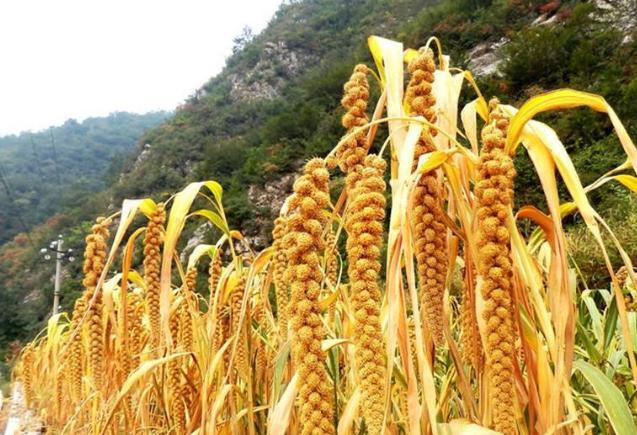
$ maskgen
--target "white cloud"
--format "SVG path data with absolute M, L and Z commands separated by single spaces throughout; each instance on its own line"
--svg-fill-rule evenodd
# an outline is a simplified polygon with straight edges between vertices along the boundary
M 114 111 L 145 112 L 158 109 L 171 110 L 221 69 L 232 48 L 232 40 L 247 24 L 257 33 L 265 27 L 282 0 L 233 0 L 229 1 L 195 0 L 55 0 L 0 1 L 0 135 L 29 130 L 37 130 L 62 123 L 68 118 L 83 119 L 87 117 L 105 115 Z

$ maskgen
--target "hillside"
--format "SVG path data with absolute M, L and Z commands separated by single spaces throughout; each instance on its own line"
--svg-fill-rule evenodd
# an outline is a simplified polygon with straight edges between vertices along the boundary
M 219 180 L 228 192 L 226 199 L 230 214 L 263 247 L 270 229 L 264 225 L 277 210 L 286 188 L 284 175 L 296 170 L 304 159 L 328 151 L 341 135 L 339 99 L 342 85 L 356 62 L 371 62 L 366 45 L 366 35 L 374 34 L 401 39 L 407 47 L 420 47 L 432 34 L 438 36 L 457 66 L 474 70 L 485 95 L 499 95 L 514 104 L 543 91 L 567 86 L 604 95 L 632 130 L 637 118 L 634 102 L 637 85 L 635 70 L 636 44 L 630 35 L 634 32 L 637 14 L 629 2 L 471 0 L 455 1 L 300 1 L 282 7 L 266 30 L 230 59 L 225 70 L 198 90 L 164 126 L 147 132 L 142 142 L 150 145 L 141 159 L 125 168 L 122 178 L 112 190 L 116 203 L 124 198 L 152 194 L 156 196 L 180 187 L 188 180 L 212 178 Z M 619 158 L 619 148 L 611 144 L 609 121 L 584 109 L 560 118 L 555 127 L 576 154 L 575 163 L 586 167 L 585 182 L 590 182 L 606 170 Z M 544 200 L 533 189 L 525 191 L 528 180 L 520 185 L 522 200 L 534 203 Z M 591 168 L 590 156 L 602 154 Z
M 637 129 L 637 43 L 634 36 L 635 10 L 629 1 L 606 2 L 514 0 L 355 0 L 309 0 L 285 3 L 262 33 L 238 49 L 222 72 L 198 89 L 167 121 L 141 136 L 135 158 L 126 159 L 121 174 L 111 186 L 82 207 L 65 207 L 48 224 L 35 229 L 30 235 L 37 245 L 59 231 L 69 235 L 69 246 L 81 248 L 89 217 L 108 211 L 91 204 L 118 204 L 123 198 L 150 196 L 159 201 L 191 180 L 217 179 L 224 187 L 229 220 L 249 235 L 258 248 L 269 238 L 271 220 L 291 186 L 291 174 L 309 157 L 329 151 L 342 135 L 340 101 L 342 86 L 356 62 L 371 63 L 366 46 L 366 35 L 375 34 L 400 39 L 409 47 L 419 47 L 433 34 L 440 38 L 454 65 L 475 70 L 484 95 L 498 94 L 508 104 L 518 104 L 527 97 L 549 89 L 567 86 L 604 95 L 617 111 L 633 138 Z M 41 263 L 30 246 L 17 239 L 0 249 L 0 306 L 11 307 L 0 312 L 0 349 L 10 340 L 31 335 L 42 325 L 51 297 L 50 265 Z M 620 150 L 604 117 L 583 109 L 562 116 L 552 115 L 542 119 L 552 124 L 565 141 L 586 184 L 619 162 Z M 518 201 L 543 204 L 526 159 L 518 167 Z M 623 193 L 619 200 L 606 200 L 601 189 L 593 198 L 602 210 L 613 210 L 618 221 L 636 208 L 633 200 Z M 68 309 L 80 289 L 68 283 L 64 289 L 63 307 Z M 64 271 L 69 276 L 76 276 L 81 272 L 77 264 Z M 615 27 L 614 13 L 629 18 Z M 186 231 L 196 231 L 194 223 Z
M 369 61 L 366 45 L 367 34 L 380 34 L 393 37 L 420 12 L 436 2 L 429 0 L 356 1 L 328 0 L 310 0 L 284 4 L 275 15 L 267 28 L 229 59 L 223 72 L 202 86 L 177 112 L 174 117 L 160 128 L 149 131 L 142 141 L 151 146 L 143 152 L 143 158 L 126 168 L 121 180 L 113 189 L 116 201 L 150 193 L 161 194 L 179 187 L 187 180 L 213 177 L 221 182 L 228 191 L 228 206 L 232 215 L 246 224 L 254 222 L 253 230 L 261 226 L 253 218 L 260 214 L 254 203 L 255 197 L 248 198 L 247 184 L 259 186 L 295 169 L 304 158 L 331 148 L 341 134 L 338 105 L 342 86 L 356 61 Z
M 120 171 L 119 162 L 135 150 L 137 141 L 144 131 L 157 126 L 169 115 L 165 111 L 141 115 L 126 113 L 115 113 L 105 117 L 87 119 L 80 123 L 70 119 L 62 125 L 45 131 L 0 137 L 0 173 L 2 185 L 0 191 L 0 244 L 12 239 L 17 233 L 24 232 L 62 210 L 77 206 L 82 197 L 89 193 L 102 190 L 115 179 Z

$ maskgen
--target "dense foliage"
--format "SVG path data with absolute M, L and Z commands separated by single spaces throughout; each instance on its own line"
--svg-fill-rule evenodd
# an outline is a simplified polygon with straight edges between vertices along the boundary
M 59 211 L 78 206 L 85 195 L 105 188 L 106 184 L 116 180 L 121 162 L 131 155 L 138 140 L 144 131 L 161 123 L 168 115 L 165 111 L 140 115 L 122 112 L 99 118 L 89 118 L 80 123 L 72 119 L 60 126 L 36 133 L 26 133 L 0 137 L 0 232 L 0 244 L 42 222 Z

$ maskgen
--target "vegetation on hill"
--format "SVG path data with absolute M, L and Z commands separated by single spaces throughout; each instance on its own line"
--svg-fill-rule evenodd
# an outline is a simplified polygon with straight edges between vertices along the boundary
M 338 93 L 354 59 L 369 59 L 361 34 L 380 34 L 405 40 L 407 46 L 418 47 L 424 43 L 430 32 L 444 39 L 455 62 L 466 67 L 469 63 L 468 51 L 478 44 L 508 40 L 498 55 L 501 61 L 497 74 L 477 78 L 487 95 L 497 94 L 514 104 L 527 97 L 558 87 L 569 87 L 604 95 L 626 122 L 630 133 L 636 128 L 637 112 L 635 108 L 637 41 L 622 43 L 627 34 L 609 26 L 601 12 L 588 2 L 504 1 L 464 0 L 435 2 L 420 1 L 343 3 L 339 1 L 304 2 L 283 7 L 268 29 L 229 60 L 227 69 L 208 83 L 181 108 L 167 124 L 148 133 L 144 140 L 154 147 L 142 164 L 129 167 L 113 191 L 118 200 L 151 192 L 157 194 L 179 187 L 189 180 L 214 177 L 229 188 L 228 212 L 248 225 L 260 212 L 248 200 L 246 184 L 262 185 L 298 168 L 301 161 L 328 150 L 339 137 Z M 582 108 L 562 118 L 550 114 L 542 119 L 548 122 L 555 121 L 555 127 L 574 155 L 575 165 L 585 170 L 585 180 L 593 180 L 610 168 L 619 156 L 608 119 Z M 527 164 L 521 176 L 529 182 L 519 186 L 522 200 L 543 201 L 534 188 L 527 189 L 533 176 Z M 296 64 L 288 55 L 268 50 L 273 41 L 296 54 Z M 531 25 L 543 13 L 553 20 L 551 24 Z M 601 159 L 591 162 L 591 156 L 608 149 Z M 352 32 L 352 22 L 365 33 Z M 299 15 L 312 17 L 300 22 L 295 19 Z
M 80 123 L 74 120 L 69 120 L 60 126 L 36 133 L 24 133 L 0 137 L 0 244 L 12 239 L 16 234 L 28 231 L 35 225 L 41 223 L 59 211 L 76 207 L 81 204 L 86 194 L 102 190 L 117 179 L 123 161 L 131 157 L 136 148 L 137 141 L 145 131 L 158 125 L 168 117 L 168 113 L 159 112 L 142 115 L 120 112 L 105 117 L 89 118 Z
M 145 133 L 139 142 L 138 157 L 124 160 L 121 176 L 107 189 L 79 207 L 65 207 L 53 218 L 30 234 L 36 245 L 47 242 L 59 231 L 69 234 L 70 246 L 82 248 L 82 236 L 89 227 L 85 210 L 106 212 L 104 204 L 117 205 L 123 198 L 151 196 L 160 201 L 191 180 L 215 179 L 225 186 L 224 204 L 230 220 L 238 224 L 247 236 L 268 236 L 274 211 L 267 207 L 256 207 L 248 185 L 258 189 L 300 168 L 306 159 L 329 151 L 341 136 L 339 102 L 343 85 L 356 61 L 372 64 L 364 42 L 369 33 L 400 39 L 409 47 L 420 47 L 431 34 L 441 37 L 456 67 L 471 65 L 470 51 L 479 44 L 494 45 L 507 41 L 495 54 L 499 61 L 495 73 L 477 78 L 484 95 L 499 95 L 504 103 L 516 105 L 528 97 L 560 86 L 601 93 L 617 111 L 633 138 L 637 128 L 637 109 L 633 102 L 637 96 L 637 43 L 632 30 L 613 28 L 593 3 L 575 0 L 554 1 L 542 0 L 306 0 L 284 4 L 264 32 L 245 43 L 228 59 L 226 69 L 195 92 L 165 123 Z M 36 252 L 20 235 L 0 249 L 0 306 L 12 307 L 0 313 L 0 349 L 11 339 L 26 337 L 41 327 L 48 310 L 52 288 L 51 267 L 38 261 Z M 571 154 L 584 183 L 590 182 L 622 160 L 620 147 L 606 118 L 587 109 L 577 109 L 565 115 L 544 115 L 539 118 L 555 128 Z M 615 187 L 609 185 L 590 194 L 600 212 L 614 210 L 609 219 L 620 223 L 635 206 L 629 194 L 607 195 Z M 536 187 L 538 181 L 527 159 L 519 159 L 516 201 L 544 206 L 544 198 Z M 568 219 L 572 242 L 590 251 L 590 242 L 580 230 L 581 220 L 576 216 Z M 66 280 L 63 307 L 68 310 L 80 290 Z M 633 259 L 637 254 L 631 230 L 619 234 Z M 600 281 L 600 261 L 585 268 L 592 285 Z M 67 277 L 78 276 L 79 268 L 76 264 L 65 271 Z

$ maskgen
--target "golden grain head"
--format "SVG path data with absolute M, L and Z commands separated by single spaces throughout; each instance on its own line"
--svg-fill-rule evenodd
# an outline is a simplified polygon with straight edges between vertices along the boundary
M 362 177 L 350 193 L 350 203 L 346 220 L 346 228 L 349 234 L 347 244 L 349 263 L 348 273 L 351 289 L 351 302 L 355 315 L 355 325 L 353 339 L 355 346 L 355 363 L 359 375 L 362 395 L 362 412 L 370 434 L 383 434 L 382 424 L 384 415 L 383 400 L 386 380 L 385 363 L 383 356 L 383 338 L 380 321 L 381 294 L 378 279 L 378 272 L 381 268 L 380 253 L 384 215 L 384 196 L 385 184 L 383 176 L 386 165 L 383 159 L 374 155 L 366 156 Z M 358 254 L 353 257 L 352 252 Z
M 478 273 L 484 278 L 481 287 L 482 297 L 485 301 L 483 315 L 486 326 L 486 359 L 491 371 L 491 391 L 494 403 L 493 420 L 493 428 L 506 434 L 515 433 L 514 401 L 513 378 L 514 345 L 515 335 L 513 313 L 512 278 L 512 264 L 509 258 L 510 252 L 510 241 L 507 237 L 506 220 L 497 205 L 508 207 L 512 206 L 513 175 L 511 159 L 504 151 L 506 135 L 504 116 L 493 100 L 490 104 L 491 110 L 490 121 L 482 131 L 483 144 L 478 171 L 477 208 L 481 211 L 478 223 Z M 491 194 L 491 189 L 495 190 L 496 194 Z
M 356 65 L 343 87 L 341 124 L 347 131 L 326 158 L 308 159 L 274 222 L 271 246 L 256 253 L 252 237 L 228 220 L 214 182 L 191 184 L 169 200 L 170 222 L 164 203 L 140 202 L 148 220 L 119 221 L 118 233 L 143 235 L 143 254 L 131 238 L 109 247 L 110 218 L 97 218 L 86 237 L 81 294 L 70 316 L 54 316 L 18 356 L 13 375 L 23 385 L 26 404 L 51 433 L 261 433 L 270 432 L 315 435 L 342 433 L 430 433 L 437 427 L 441 431 L 488 428 L 505 434 L 611 432 L 632 433 L 629 371 L 637 380 L 637 365 L 630 350 L 630 311 L 637 308 L 627 266 L 617 272 L 618 303 L 609 305 L 604 292 L 574 291 L 567 222 L 561 222 L 553 175 L 557 167 L 583 215 L 582 198 L 611 177 L 581 190 L 560 142 L 544 143 L 548 126 L 517 121 L 534 118 L 539 110 L 583 104 L 614 115 L 602 99 L 565 90 L 533 98 L 509 120 L 510 107 L 479 98 L 464 110 L 453 106 L 460 78 L 470 82 L 481 95 L 470 75 L 454 68 L 434 37 L 416 52 L 371 37 L 372 53 L 380 74 L 362 64 Z M 518 134 L 523 138 L 546 191 L 548 217 L 529 207 L 515 213 L 515 187 Z M 607 323 L 609 313 L 618 316 L 616 331 L 601 342 L 591 333 L 585 347 L 577 340 L 595 318 Z M 198 287 L 198 267 L 184 268 L 183 258 L 211 251 L 207 288 Z M 414 174 L 418 160 L 439 147 L 447 160 L 428 173 Z M 193 247 L 187 237 L 205 216 L 215 223 L 204 245 Z M 612 381 L 621 392 L 606 388 L 607 361 L 614 361 Z M 379 101 L 370 102 L 372 76 L 381 84 Z M 410 137 L 412 121 L 425 119 L 420 137 Z M 472 116 L 486 117 L 479 141 Z M 632 143 L 622 136 L 622 146 L 633 155 Z M 337 108 L 318 128 L 329 127 Z M 452 127 L 460 113 L 464 131 Z M 252 226 L 267 228 L 263 215 Z M 373 104 L 375 120 L 370 124 L 368 111 Z M 408 80 L 405 90 L 394 86 Z M 591 348 L 598 356 L 586 358 Z

